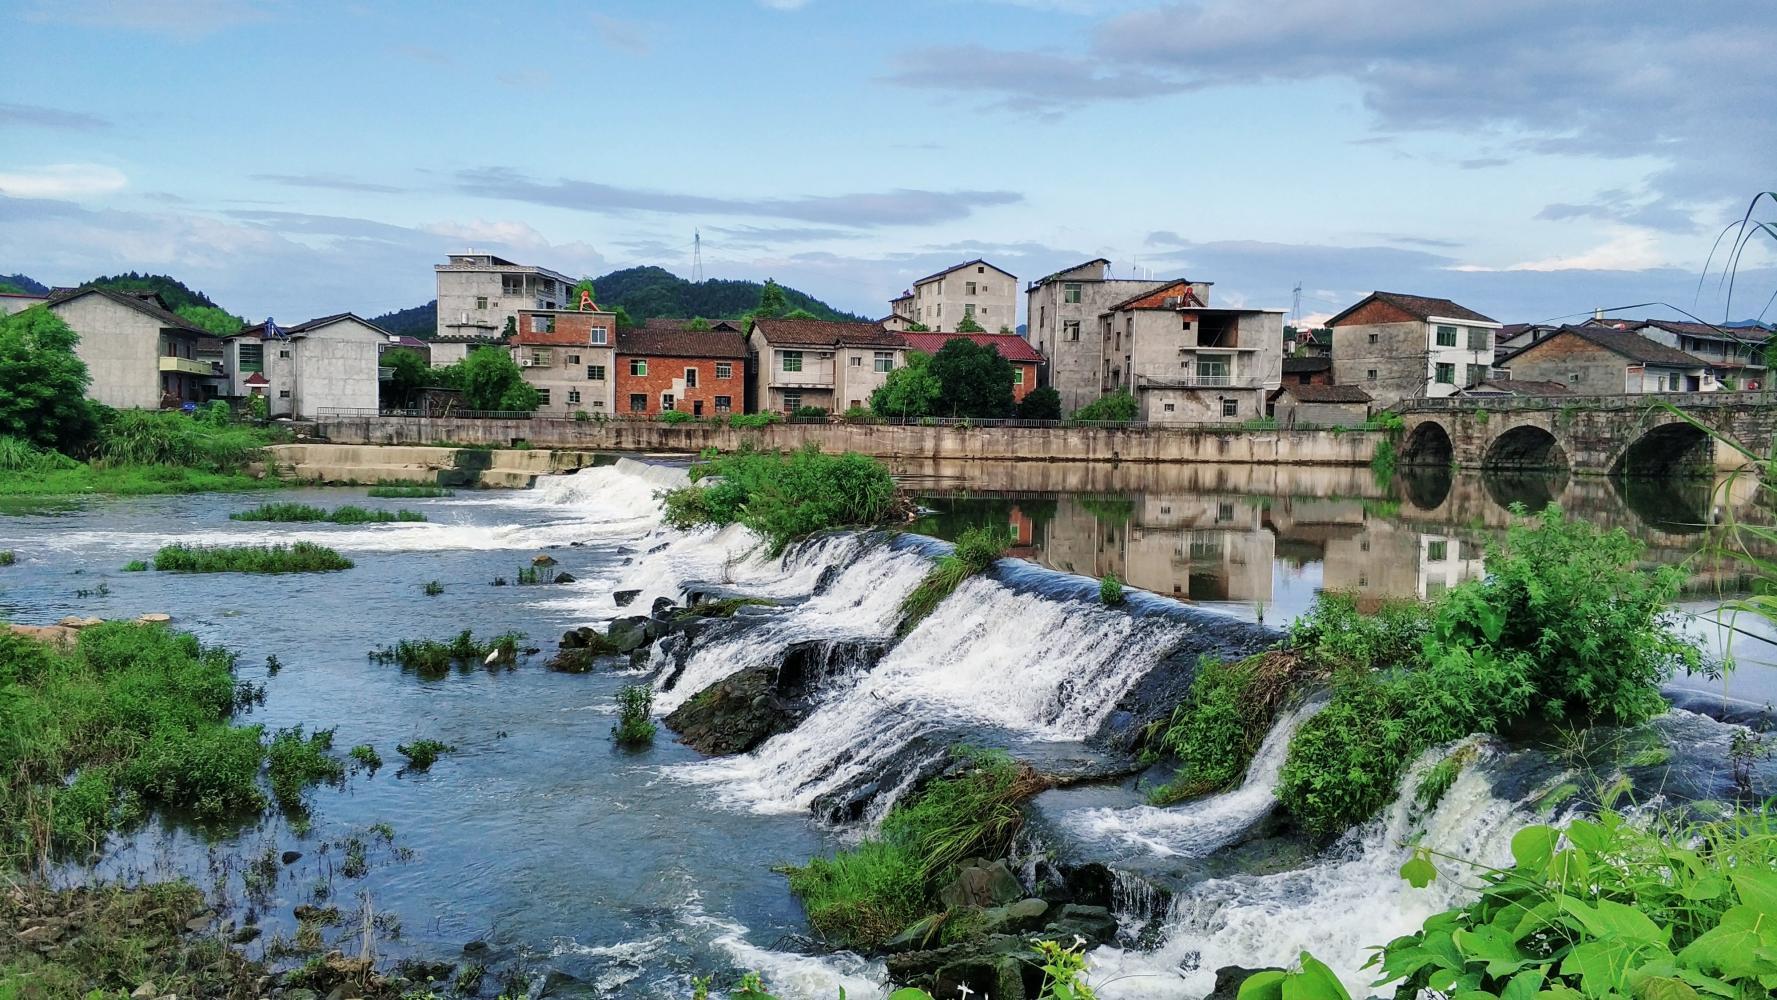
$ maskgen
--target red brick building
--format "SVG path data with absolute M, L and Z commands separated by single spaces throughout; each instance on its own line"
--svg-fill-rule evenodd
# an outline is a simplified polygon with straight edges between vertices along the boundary
M 617 333 L 615 395 L 616 413 L 625 416 L 654 416 L 667 410 L 677 410 L 703 417 L 745 412 L 747 343 L 744 335 L 734 331 L 674 329 L 652 325 Z
M 905 332 L 900 335 L 906 340 L 908 350 L 917 350 L 927 354 L 935 354 L 952 339 L 968 339 L 979 345 L 991 347 L 1012 364 L 1014 372 L 1014 401 L 1021 401 L 1033 389 L 1037 387 L 1037 366 L 1043 363 L 1043 357 L 1030 343 L 1021 337 L 1009 334 L 971 333 Z

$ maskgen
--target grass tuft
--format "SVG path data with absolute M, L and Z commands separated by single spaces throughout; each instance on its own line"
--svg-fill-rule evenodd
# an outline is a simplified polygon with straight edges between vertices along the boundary
M 352 568 L 354 563 L 330 548 L 307 542 L 297 542 L 291 545 L 195 546 L 182 543 L 161 547 L 152 563 L 156 571 L 199 573 L 239 572 L 267 574 L 338 571 Z
M 301 523 L 326 522 L 345 525 L 402 522 L 426 522 L 425 514 L 408 510 L 389 511 L 368 509 L 360 506 L 347 505 L 330 512 L 324 508 L 298 503 L 287 502 L 264 504 L 256 508 L 231 514 L 230 520 L 249 522 Z

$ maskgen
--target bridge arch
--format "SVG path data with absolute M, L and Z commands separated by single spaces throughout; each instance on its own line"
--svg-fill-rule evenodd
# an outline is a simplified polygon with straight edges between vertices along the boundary
M 1651 428 L 1630 443 L 1623 451 L 1611 471 L 1612 475 L 1637 477 L 1702 476 L 1710 475 L 1713 470 L 1715 441 L 1708 431 L 1689 422 L 1680 420 Z
M 1482 467 L 1487 470 L 1534 470 L 1565 469 L 1568 465 L 1567 455 L 1556 435 L 1545 428 L 1532 424 L 1523 424 L 1504 431 L 1490 443 L 1483 458 Z
M 1412 428 L 1405 438 L 1397 460 L 1398 464 L 1405 466 L 1431 466 L 1449 468 L 1454 454 L 1454 446 L 1449 432 L 1437 420 L 1425 420 Z

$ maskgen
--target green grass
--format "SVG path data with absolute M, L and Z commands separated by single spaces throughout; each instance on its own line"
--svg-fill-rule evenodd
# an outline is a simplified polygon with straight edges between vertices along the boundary
M 456 752 L 457 747 L 429 738 L 423 738 L 411 742 L 397 745 L 397 751 L 408 759 L 410 770 L 426 770 L 444 754 Z
M 934 566 L 902 602 L 900 631 L 905 634 L 927 616 L 966 579 L 987 569 L 1003 555 L 1010 541 L 1007 531 L 996 525 L 983 525 L 963 531 L 956 540 L 952 553 L 939 557 Z
M 613 737 L 620 745 L 639 746 L 651 743 L 658 727 L 651 717 L 652 705 L 652 688 L 646 684 L 625 685 L 618 693 L 618 721 L 612 728 Z
M 1118 606 L 1125 603 L 1126 597 L 1123 584 L 1119 577 L 1114 573 L 1108 573 L 1100 580 L 1099 591 L 1100 602 L 1107 606 Z
M 732 597 L 709 601 L 690 607 L 678 609 L 672 613 L 675 620 L 687 620 L 699 618 L 732 618 L 741 608 L 757 606 L 762 607 L 777 607 L 777 602 L 768 599 L 748 597 Z
M 343 764 L 328 755 L 332 747 L 334 729 L 317 730 L 305 738 L 302 725 L 279 730 L 272 739 L 267 750 L 267 770 L 274 799 L 286 812 L 299 813 L 306 811 L 303 797 L 306 789 L 315 784 L 342 781 L 344 776 Z
M 521 634 L 511 631 L 483 640 L 476 639 L 470 629 L 464 629 L 448 642 L 427 639 L 398 641 L 394 646 L 376 648 L 368 656 L 372 662 L 398 664 L 402 669 L 413 671 L 426 679 L 436 679 L 445 675 L 452 666 L 466 668 L 478 665 L 511 664 L 516 661 Z M 487 663 L 491 654 L 493 658 L 492 664 Z
M 347 525 L 373 523 L 412 522 L 426 522 L 425 514 L 404 509 L 396 511 L 373 510 L 353 505 L 346 505 L 330 512 L 324 508 L 298 503 L 285 502 L 265 504 L 253 509 L 230 514 L 230 519 L 235 521 L 292 523 L 325 522 Z
M 11 566 L 15 565 L 17 559 L 16 554 L 13 550 L 0 550 L 0 566 Z
M 115 411 L 101 423 L 90 462 L 80 462 L 62 454 L 36 449 L 18 438 L 0 437 L 0 496 L 50 496 L 92 494 L 142 495 L 259 490 L 283 486 L 279 481 L 246 475 L 248 465 L 262 460 L 264 446 L 275 440 L 273 432 L 245 426 L 194 419 L 181 413 L 157 411 Z
M 238 572 L 264 574 L 337 571 L 352 568 L 354 563 L 330 548 L 307 542 L 297 542 L 291 545 L 199 546 L 177 544 L 161 547 L 152 563 L 156 571 L 196 573 Z
M 150 567 L 148 562 L 143 560 L 130 560 L 122 567 L 122 571 L 127 572 L 142 572 L 147 571 Z
M 351 748 L 348 755 L 353 761 L 366 768 L 373 771 L 380 768 L 383 764 L 383 759 L 372 744 L 360 744 Z
M 455 495 L 451 490 L 439 486 L 423 485 L 381 485 L 370 487 L 367 492 L 368 496 L 374 498 L 395 498 L 402 499 L 448 497 Z
M 818 531 L 846 527 L 874 526 L 885 522 L 895 509 L 896 487 L 887 467 L 873 458 L 853 453 L 830 456 L 811 448 L 789 453 L 745 451 L 711 459 L 692 468 L 694 484 L 662 493 L 663 515 L 668 524 L 679 529 L 740 523 L 764 538 L 772 555 L 780 554 L 792 541 Z
M 272 478 L 259 479 L 242 473 L 223 473 L 166 465 L 100 467 L 82 463 L 66 468 L 48 470 L 22 475 L 9 474 L 0 477 L 0 496 L 53 496 L 91 494 L 124 496 L 256 491 L 282 488 L 287 484 Z

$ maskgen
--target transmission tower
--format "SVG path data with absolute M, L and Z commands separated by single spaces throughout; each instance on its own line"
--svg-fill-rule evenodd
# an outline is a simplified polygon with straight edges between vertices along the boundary
M 1299 281 L 1294 287 L 1293 292 L 1292 321 L 1291 325 L 1299 328 L 1301 320 L 1301 308 L 1302 286 Z
M 701 283 L 704 279 L 704 273 L 701 258 L 701 240 L 700 231 L 694 229 L 692 276 L 692 283 Z

